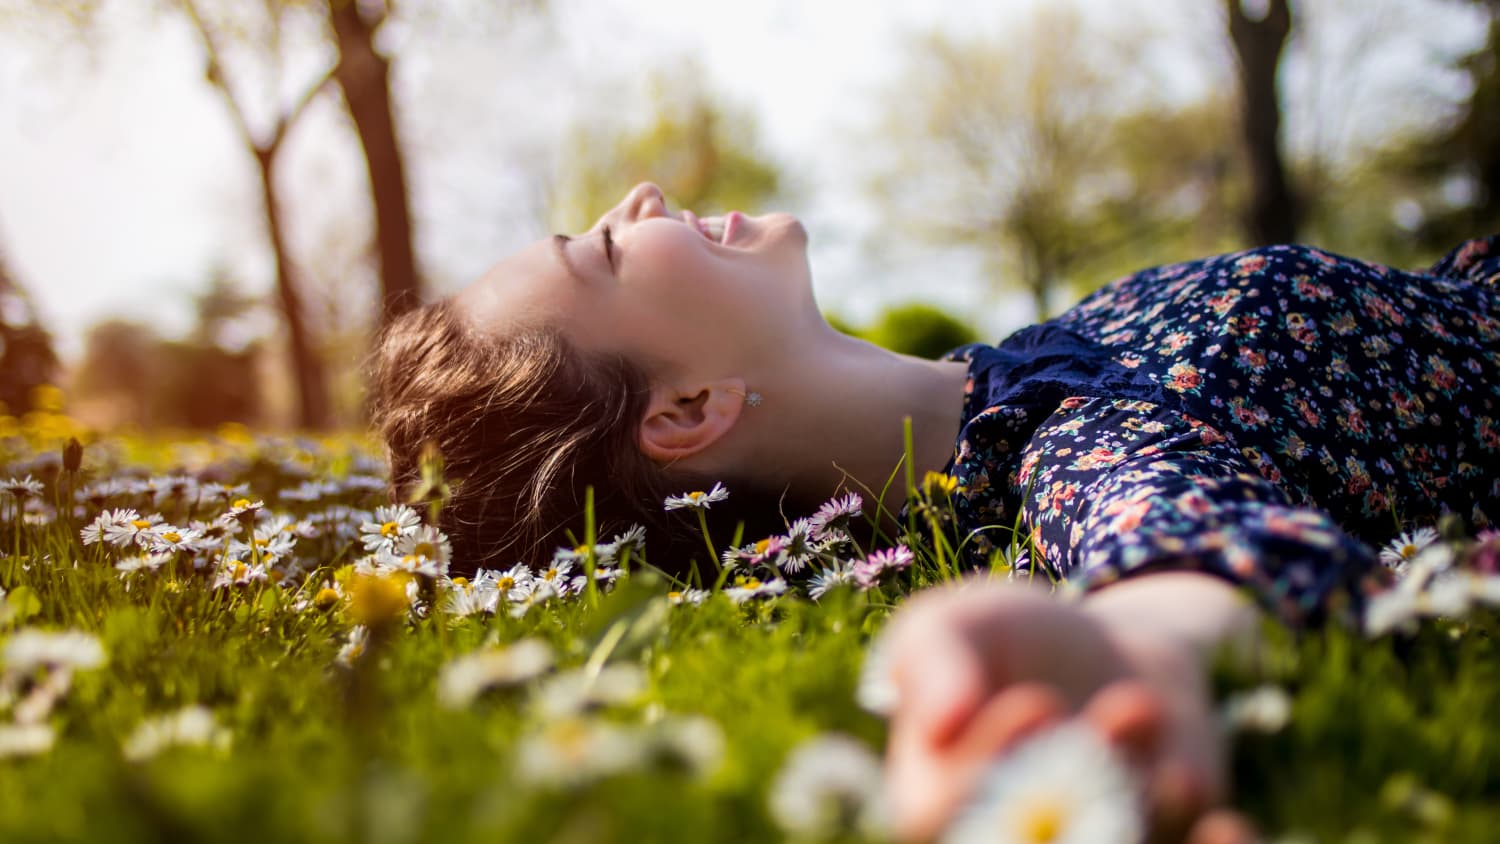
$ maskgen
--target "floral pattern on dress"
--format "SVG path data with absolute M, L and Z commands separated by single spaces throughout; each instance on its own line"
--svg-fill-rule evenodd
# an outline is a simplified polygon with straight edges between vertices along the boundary
M 1404 272 L 1303 246 L 1270 247 L 1146 270 L 1109 284 L 1027 337 L 1014 336 L 996 347 L 966 346 L 948 356 L 971 363 L 963 426 L 949 470 L 960 482 L 953 501 L 971 562 L 982 565 L 1018 525 L 1033 545 L 1030 563 L 1092 589 L 1142 571 L 1201 570 L 1249 587 L 1265 607 L 1294 624 L 1316 623 L 1328 615 L 1356 621 L 1368 595 L 1389 583 L 1371 550 L 1403 529 L 1455 512 L 1475 531 L 1500 520 L 1500 236 L 1465 243 L 1424 274 Z M 1083 361 L 1108 355 L 1110 370 L 1089 369 L 1100 388 L 1051 372 L 1051 390 L 1029 390 L 1011 342 L 1055 357 L 1072 347 Z

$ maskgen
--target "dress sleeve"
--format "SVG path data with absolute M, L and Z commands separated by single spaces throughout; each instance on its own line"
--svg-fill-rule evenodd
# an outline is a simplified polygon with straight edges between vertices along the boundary
M 1201 571 L 1247 587 L 1263 607 L 1294 626 L 1317 625 L 1330 616 L 1358 626 L 1366 595 L 1381 588 L 1383 571 L 1369 548 L 1346 534 L 1327 513 L 1292 503 L 1271 465 L 1252 466 L 1217 430 L 1187 415 L 1147 402 L 1102 398 L 1070 398 L 1040 427 L 1025 446 L 1015 482 L 1021 492 L 1022 520 L 1031 529 L 1035 550 L 1047 564 L 1087 591 L 1126 577 L 1163 570 Z

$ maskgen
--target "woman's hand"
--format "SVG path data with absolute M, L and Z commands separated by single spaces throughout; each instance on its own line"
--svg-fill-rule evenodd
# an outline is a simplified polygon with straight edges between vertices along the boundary
M 1248 826 L 1232 812 L 1204 813 L 1227 796 L 1222 744 L 1213 718 L 1201 660 L 1193 644 L 1144 624 L 1121 625 L 1135 614 L 1110 610 L 1096 615 L 1081 607 L 1056 600 L 1037 587 L 973 581 L 959 587 L 934 590 L 915 596 L 891 623 L 885 643 L 887 666 L 897 694 L 888 747 L 888 797 L 898 835 L 913 842 L 933 839 L 950 821 L 988 765 L 1028 734 L 1077 714 L 1118 747 L 1144 780 L 1155 841 L 1180 841 L 1188 829 L 1191 843 L 1252 841 Z M 1196 589 L 1199 575 L 1185 587 L 1170 578 L 1148 585 L 1158 575 L 1141 577 L 1134 591 Z M 1216 582 L 1201 589 L 1229 589 Z

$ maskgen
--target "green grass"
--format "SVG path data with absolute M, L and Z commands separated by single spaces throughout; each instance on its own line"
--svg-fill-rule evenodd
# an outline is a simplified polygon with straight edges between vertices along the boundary
M 551 601 L 517 619 L 505 611 L 460 618 L 438 611 L 386 621 L 344 598 L 326 609 L 294 607 L 327 580 L 354 586 L 348 567 L 363 553 L 357 541 L 326 536 L 297 543 L 309 569 L 280 582 L 211 589 L 212 571 L 190 571 L 182 559 L 123 580 L 112 565 L 122 554 L 79 541 L 78 531 L 95 512 L 15 521 L 13 498 L 0 497 L 0 583 L 6 590 L 0 640 L 22 629 L 79 630 L 98 636 L 108 659 L 102 667 L 80 670 L 48 718 L 56 744 L 44 753 L 0 759 L 0 841 L 521 841 L 525 842 L 776 841 L 786 837 L 767 808 L 767 796 L 792 749 L 820 733 L 842 731 L 877 751 L 885 738 L 884 722 L 855 705 L 855 689 L 868 640 L 889 617 L 897 590 L 836 590 L 817 603 L 797 594 L 737 604 L 718 593 L 699 606 L 671 606 L 664 597 L 671 585 L 644 569 L 622 578 L 610 593 Z M 1427 623 L 1416 637 L 1365 641 L 1333 628 L 1293 640 L 1270 627 L 1272 660 L 1263 677 L 1218 671 L 1220 694 L 1271 680 L 1293 692 L 1293 718 L 1275 735 L 1239 735 L 1234 744 L 1235 801 L 1270 835 L 1322 841 L 1490 841 L 1500 820 L 1500 691 L 1492 615 Z M 277 500 L 277 493 L 312 478 L 341 478 L 365 465 L 345 443 L 293 444 L 235 438 L 191 445 L 124 443 L 88 448 L 84 478 L 49 475 L 44 501 L 59 502 L 59 488 L 177 465 L 249 482 L 271 511 L 305 513 L 314 506 Z M 611 724 L 636 732 L 673 730 L 674 716 L 702 716 L 717 725 L 723 745 L 700 769 L 659 748 L 612 775 L 587 776 L 602 754 L 584 745 L 574 785 L 540 783 L 523 771 L 521 744 L 561 732 L 558 723 Z M 548 642 L 557 665 L 548 676 L 489 693 L 457 710 L 440 705 L 436 689 L 442 667 L 458 656 L 525 638 Z M 537 691 L 562 672 L 622 665 L 640 669 L 640 693 L 574 717 L 540 713 Z M 143 720 L 191 705 L 206 706 L 230 736 L 229 747 L 178 747 L 132 762 L 121 749 Z M 911 580 L 942 580 L 953 549 L 919 548 Z M 347 666 L 337 659 L 352 627 L 362 619 L 376 630 L 364 653 Z M 0 480 L 33 455 L 20 436 L 0 441 Z M 186 521 L 185 502 L 157 502 L 167 519 Z M 371 497 L 346 491 L 329 500 L 371 507 Z

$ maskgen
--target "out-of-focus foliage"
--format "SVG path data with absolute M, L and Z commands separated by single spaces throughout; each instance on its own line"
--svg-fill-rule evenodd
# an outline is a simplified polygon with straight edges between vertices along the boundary
M 918 302 L 912 302 L 891 307 L 882 312 L 875 322 L 857 334 L 871 342 L 897 352 L 935 360 L 955 347 L 978 341 L 979 337 L 973 327 L 935 306 Z
M 1115 250 L 1158 239 L 1191 219 L 1212 222 L 1217 214 L 1202 214 L 1206 205 L 1223 202 L 1224 146 L 1214 140 L 1215 124 L 1197 125 L 1193 107 L 1178 113 L 1150 106 L 1149 78 L 1119 69 L 1141 65 L 1132 57 L 1142 41 L 1121 33 L 1106 36 L 1070 5 L 1042 7 L 1003 42 L 933 33 L 916 43 L 900 88 L 889 97 L 890 110 L 880 132 L 891 153 L 872 179 L 873 191 L 889 215 L 904 221 L 930 243 L 977 247 L 988 261 L 997 287 L 1018 286 L 1031 293 L 1040 317 L 1049 310 L 1048 291 L 1107 259 Z M 1165 142 L 1182 158 L 1167 167 L 1168 156 L 1152 145 Z M 1215 243 L 1223 239 L 1216 232 L 1204 239 Z M 1212 113 L 1218 105 L 1196 108 Z
M 1398 192 L 1406 230 L 1413 242 L 1428 253 L 1441 252 L 1464 239 L 1500 231 L 1500 3 L 1495 0 L 1472 0 L 1472 4 L 1488 10 L 1489 18 L 1486 41 L 1478 50 L 1462 58 L 1456 65 L 1472 82 L 1471 93 L 1457 117 L 1446 125 L 1389 151 L 1376 178 Z
M 0 254 L 0 414 L 20 415 L 32 409 L 32 397 L 38 387 L 52 383 L 57 374 L 58 361 L 53 349 L 50 334 L 41 326 L 26 294 L 9 275 L 2 254 Z
M 100 426 L 125 425 L 209 429 L 231 422 L 254 424 L 267 418 L 258 371 L 262 355 L 261 336 L 245 324 L 252 319 L 257 304 L 221 278 L 197 299 L 198 321 L 194 330 L 184 341 L 162 339 L 150 326 L 116 319 L 97 325 L 89 332 L 74 391 L 80 415 Z
M 552 195 L 550 220 L 557 231 L 583 230 L 614 206 L 632 186 L 645 180 L 658 184 L 673 205 L 693 210 L 701 216 L 736 210 L 753 213 L 778 192 L 782 182 L 778 165 L 758 150 L 756 123 L 750 113 L 738 111 L 699 86 L 703 73 L 688 62 L 687 67 L 654 76 L 650 98 L 651 121 L 634 131 L 616 126 L 581 126 L 573 132 L 564 171 Z

